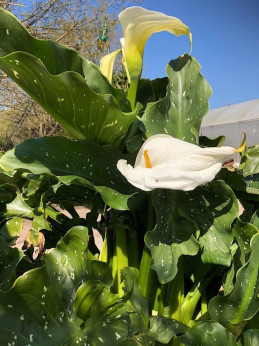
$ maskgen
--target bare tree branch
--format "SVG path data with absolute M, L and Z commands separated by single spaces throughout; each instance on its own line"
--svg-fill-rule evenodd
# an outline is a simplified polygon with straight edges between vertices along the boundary
M 55 4 L 56 0 L 52 0 L 54 1 L 50 2 L 49 6 L 42 12 L 25 26 L 29 27 L 32 26 L 37 22 L 49 11 L 50 11 L 51 7 Z
M 56 42 L 59 42 L 60 41 L 71 31 L 79 24 L 77 22 L 75 23 L 63 34 L 57 39 L 56 38 Z
M 27 7 L 25 5 L 12 3 L 13 2 L 0 1 L 0 4 L 8 5 L 20 7 L 25 8 Z

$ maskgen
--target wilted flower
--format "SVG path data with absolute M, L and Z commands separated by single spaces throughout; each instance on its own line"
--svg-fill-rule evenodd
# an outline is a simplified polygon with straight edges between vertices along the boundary
M 196 145 L 177 139 L 165 134 L 160 134 L 149 137 L 142 146 L 137 156 L 134 168 L 124 160 L 119 160 L 116 166 L 131 184 L 145 191 L 149 191 L 158 188 L 188 191 L 195 189 L 199 185 L 212 181 L 221 168 L 223 163 L 233 159 L 236 152 L 241 150 L 225 146 L 221 147 L 201 148 Z

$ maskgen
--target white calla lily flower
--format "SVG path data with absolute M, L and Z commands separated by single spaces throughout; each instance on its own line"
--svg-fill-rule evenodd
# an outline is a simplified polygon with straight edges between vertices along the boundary
M 100 68 L 102 72 L 102 74 L 106 76 L 110 83 L 112 82 L 112 78 L 113 70 L 114 63 L 118 53 L 121 52 L 121 49 L 119 49 L 102 57 L 100 61 Z
M 156 188 L 161 188 L 188 191 L 195 189 L 199 185 L 212 181 L 221 168 L 223 163 L 234 159 L 234 154 L 241 150 L 226 146 L 222 147 L 201 148 L 196 145 L 177 139 L 165 134 L 158 134 L 151 137 L 144 142 L 137 156 L 134 168 L 124 160 L 119 160 L 116 166 L 131 184 L 145 191 L 150 191 Z
M 187 34 L 192 46 L 192 40 L 189 28 L 178 18 L 166 15 L 162 13 L 154 11 L 150 11 L 138 6 L 134 6 L 124 10 L 119 14 L 119 18 L 124 34 L 124 43 L 122 46 L 122 51 L 128 79 L 129 83 L 133 79 L 139 79 L 142 69 L 142 63 L 145 44 L 149 37 L 154 33 L 163 31 L 167 31 L 178 36 Z

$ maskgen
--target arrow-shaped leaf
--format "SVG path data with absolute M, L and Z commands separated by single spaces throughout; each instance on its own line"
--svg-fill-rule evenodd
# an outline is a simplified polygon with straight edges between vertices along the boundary
M 211 88 L 204 78 L 200 73 L 200 66 L 196 60 L 189 55 L 185 54 L 177 59 L 170 62 L 167 66 L 166 70 L 169 80 L 166 96 L 162 99 L 147 106 L 143 116 L 142 120 L 147 130 L 147 133 L 151 135 L 165 133 L 177 138 L 193 143 L 198 142 L 198 135 L 202 117 L 208 112 L 208 100 L 211 95 Z

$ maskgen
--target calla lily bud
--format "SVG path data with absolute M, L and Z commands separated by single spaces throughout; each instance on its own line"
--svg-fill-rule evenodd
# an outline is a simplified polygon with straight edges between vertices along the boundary
M 119 52 L 121 52 L 121 49 L 119 49 L 102 57 L 100 61 L 100 68 L 104 76 L 105 75 L 111 84 L 112 81 L 112 78 L 113 68 L 116 57 Z
M 238 151 L 234 148 L 225 146 L 221 147 L 201 148 L 196 145 L 177 139 L 165 134 L 161 134 L 152 136 L 144 142 L 136 158 L 135 166 L 133 167 L 124 160 L 119 160 L 116 166 L 131 184 L 145 191 L 150 191 L 156 188 L 161 188 L 188 191 L 195 189 L 199 185 L 212 181 L 222 167 L 223 163 L 234 159 L 234 155 Z
M 191 34 L 188 26 L 187 26 L 179 19 L 175 17 L 169 16 L 159 12 L 147 10 L 138 6 L 134 6 L 124 10 L 119 14 L 119 18 L 124 34 L 124 43 L 122 46 L 122 51 L 124 58 L 124 65 L 127 64 L 126 71 L 128 74 L 128 80 L 130 83 L 132 79 L 139 79 L 141 74 L 144 49 L 147 40 L 152 34 L 163 31 L 167 31 L 178 36 L 186 34 L 189 36 L 190 43 L 192 44 Z

